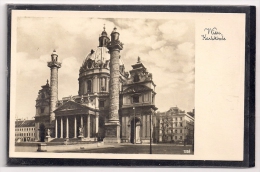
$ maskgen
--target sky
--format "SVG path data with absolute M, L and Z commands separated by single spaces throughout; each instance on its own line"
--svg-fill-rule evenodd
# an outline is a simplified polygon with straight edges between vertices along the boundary
M 98 38 L 102 31 L 105 23 L 106 30 L 109 36 L 115 26 L 120 34 L 120 41 L 124 43 L 124 48 L 120 53 L 127 72 L 131 70 L 131 66 L 137 62 L 138 55 L 149 72 L 153 73 L 153 80 L 156 85 L 155 93 L 156 91 L 155 104 L 160 112 L 167 111 L 170 107 L 177 106 L 182 110 L 190 111 L 194 108 L 195 60 L 195 26 L 194 21 L 190 20 L 156 19 L 130 19 L 126 18 L 122 19 L 112 18 L 89 18 L 79 17 L 75 18 L 51 17 L 21 17 L 17 19 L 17 51 L 15 55 L 17 68 L 16 91 L 16 118 L 25 118 L 32 119 L 35 115 L 36 110 L 35 105 L 38 92 L 50 77 L 50 70 L 47 66 L 47 62 L 51 60 L 51 54 L 54 49 L 57 51 L 59 61 L 62 62 L 62 66 L 59 70 L 58 93 L 58 98 L 74 95 L 78 94 L 78 82 L 79 70 L 86 56 L 90 53 L 91 49 L 95 50 L 98 45 Z

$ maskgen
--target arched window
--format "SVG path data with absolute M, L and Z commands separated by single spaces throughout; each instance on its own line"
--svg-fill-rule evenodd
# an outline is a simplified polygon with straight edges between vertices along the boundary
M 135 74 L 134 78 L 134 82 L 139 82 L 140 80 L 138 74 Z
M 93 81 L 89 80 L 87 82 L 87 91 L 88 93 L 92 92 L 92 82 Z

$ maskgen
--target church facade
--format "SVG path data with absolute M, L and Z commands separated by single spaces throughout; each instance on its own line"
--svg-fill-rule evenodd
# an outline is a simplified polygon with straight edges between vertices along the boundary
M 104 27 L 104 29 L 99 38 L 99 45 L 96 50 L 92 50 L 84 60 L 79 70 L 78 86 L 78 95 L 73 96 L 63 97 L 62 100 L 58 100 L 58 68 L 62 69 L 62 65 L 58 60 L 58 54 L 54 51 L 51 56 L 51 61 L 47 63 L 51 70 L 50 83 L 46 83 L 39 92 L 36 101 L 35 132 L 36 140 L 41 141 L 50 141 L 54 139 L 62 139 L 88 141 L 94 141 L 103 140 L 106 142 L 114 142 L 149 143 L 153 135 L 153 119 L 155 119 L 155 112 L 157 109 L 155 105 L 155 98 L 156 94 L 155 89 L 156 86 L 153 81 L 152 75 L 147 69 L 141 61 L 140 57 L 137 58 L 137 62 L 132 65 L 132 69 L 127 73 L 119 51 L 123 49 L 123 45 L 119 40 L 119 33 L 114 29 L 111 34 L 111 41 Z

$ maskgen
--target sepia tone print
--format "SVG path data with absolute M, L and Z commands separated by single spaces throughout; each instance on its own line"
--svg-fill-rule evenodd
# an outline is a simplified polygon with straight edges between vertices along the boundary
M 141 154 L 194 154 L 194 137 L 195 107 L 194 103 L 195 45 L 195 24 L 193 20 L 120 18 L 100 18 L 30 17 L 18 17 L 17 22 L 17 71 L 15 138 L 15 152 L 90 153 Z
M 162 160 L 200 160 L 243 161 L 244 155 L 244 142 L 245 40 L 245 14 L 239 13 L 202 13 L 148 12 L 65 11 L 23 10 L 12 10 L 11 29 L 10 115 L 9 156 L 21 158 L 127 159 Z

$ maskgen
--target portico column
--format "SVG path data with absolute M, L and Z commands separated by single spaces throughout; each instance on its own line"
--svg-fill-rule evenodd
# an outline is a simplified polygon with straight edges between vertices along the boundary
M 106 91 L 109 92 L 109 80 L 110 79 L 106 78 Z
M 80 127 L 83 127 L 83 117 L 81 116 L 81 121 L 80 124 L 81 126 Z M 85 137 L 84 134 L 83 130 L 82 130 L 82 135 L 83 135 L 83 137 Z M 83 128 L 82 129 L 83 129 Z M 85 130 L 85 129 L 84 129 Z
M 87 126 L 88 124 L 87 128 L 88 126 L 88 132 L 87 130 L 88 134 L 87 137 L 90 138 L 90 114 L 88 114 L 88 119 L 87 123 L 88 121 Z
M 60 132 L 61 130 L 60 137 L 61 138 L 63 138 L 63 118 L 61 116 L 61 127 Z
M 96 115 L 96 120 L 95 118 L 96 122 L 96 127 L 95 132 L 98 133 L 99 125 L 99 115 Z
M 77 138 L 77 124 L 76 115 L 74 118 L 74 138 Z
M 57 133 L 58 131 L 57 118 L 55 120 L 55 137 L 56 139 L 58 134 Z
M 66 119 L 66 138 L 69 138 L 69 125 L 68 116 Z
M 97 92 L 100 92 L 100 86 L 99 82 L 100 78 L 98 76 L 97 79 Z
M 39 132 L 40 134 L 39 129 L 35 132 L 37 132 L 37 140 L 40 140 L 40 135 Z

